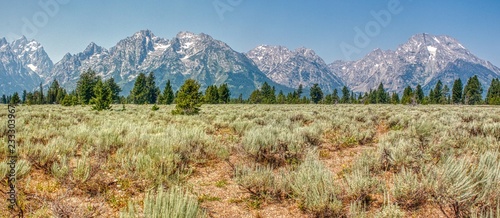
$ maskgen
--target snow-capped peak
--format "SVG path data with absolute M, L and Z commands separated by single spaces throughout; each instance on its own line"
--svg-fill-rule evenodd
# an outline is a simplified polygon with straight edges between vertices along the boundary
M 152 31 L 147 29 L 145 30 L 141 30 L 135 33 L 132 37 L 137 39 L 138 38 L 152 38 L 156 36 L 152 33 Z

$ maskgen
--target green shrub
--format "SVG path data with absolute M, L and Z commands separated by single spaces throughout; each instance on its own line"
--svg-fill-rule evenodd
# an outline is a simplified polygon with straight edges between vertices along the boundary
M 394 185 L 392 189 L 392 194 L 394 198 L 396 203 L 404 208 L 409 209 L 415 209 L 424 204 L 428 196 L 427 196 L 424 184 L 422 184 L 416 174 L 410 171 L 403 168 L 399 173 L 395 175 L 394 180 Z
M 427 173 L 428 179 L 427 177 L 431 190 L 431 194 L 435 201 L 441 208 L 447 208 L 452 211 L 452 215 L 458 217 L 469 215 L 469 209 L 476 203 L 477 195 L 478 195 L 477 190 L 479 184 L 472 175 L 468 173 L 470 170 L 471 162 L 464 159 L 456 159 L 452 157 L 447 157 L 442 164 L 430 168 Z M 442 212 L 449 217 L 451 214 L 446 214 L 446 210 L 442 209 Z
M 205 214 L 203 210 L 200 206 L 195 196 L 191 195 L 186 191 L 179 187 L 173 187 L 165 192 L 161 186 L 156 193 L 151 192 L 146 195 L 144 202 L 144 217 L 161 218 L 184 218 L 201 217 L 205 217 Z
M 298 199 L 303 209 L 310 211 L 320 217 L 337 216 L 341 214 L 342 206 L 342 202 L 337 197 L 337 189 L 331 173 L 318 159 L 316 151 L 310 151 L 307 155 L 303 163 L 290 175 L 289 184 L 294 196 Z
M 279 197 L 287 194 L 285 181 L 282 172 L 277 174 L 274 173 L 272 167 L 266 167 L 255 165 L 250 167 L 244 166 L 240 166 L 236 168 L 235 176 L 235 180 L 237 184 L 252 194 L 258 197 Z
M 353 200 L 362 202 L 367 204 L 371 200 L 370 195 L 375 193 L 379 187 L 379 182 L 372 176 L 370 174 L 369 168 L 365 168 L 363 169 L 356 169 L 349 174 L 345 175 L 344 180 L 347 185 L 347 192 L 348 198 Z
M 67 161 L 65 156 L 63 156 L 59 162 L 55 162 L 52 164 L 51 171 L 52 175 L 59 179 L 65 179 L 69 172 L 69 169 Z
M 89 179 L 91 167 L 89 162 L 87 158 L 85 157 L 78 159 L 76 167 L 73 172 L 73 178 L 78 182 L 83 183 Z

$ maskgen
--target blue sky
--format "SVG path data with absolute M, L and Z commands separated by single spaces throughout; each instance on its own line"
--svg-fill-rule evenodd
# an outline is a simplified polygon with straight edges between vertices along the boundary
M 42 43 L 50 57 L 57 63 L 67 51 L 73 54 L 83 51 L 90 41 L 109 49 L 120 40 L 140 30 L 149 29 L 157 36 L 170 39 L 180 31 L 203 32 L 227 43 L 235 50 L 245 52 L 261 44 L 276 45 L 284 45 L 291 49 L 305 47 L 313 49 L 328 63 L 338 60 L 355 60 L 361 58 L 374 49 L 394 49 L 416 33 L 424 33 L 449 35 L 456 38 L 466 47 L 478 56 L 500 66 L 500 1 L 496 0 L 474 1 L 470 0 L 372 0 L 318 0 L 314 1 L 296 0 L 157 0 L 130 1 L 123 0 L 0 0 L 0 37 L 5 37 L 10 41 L 23 34 Z M 361 45 L 354 42 L 356 35 L 355 29 L 359 28 L 365 34 L 367 24 L 370 28 L 369 42 Z M 385 19 L 383 25 L 371 13 L 390 13 L 390 19 Z M 353 45 L 356 50 L 349 53 L 342 51 L 342 45 Z M 49 5 L 48 9 L 42 5 Z

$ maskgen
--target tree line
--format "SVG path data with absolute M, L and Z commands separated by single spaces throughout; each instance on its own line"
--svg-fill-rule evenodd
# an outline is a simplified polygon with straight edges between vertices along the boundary
M 212 104 L 244 103 L 253 104 L 306 104 L 310 103 L 321 104 L 457 104 L 476 105 L 481 104 L 500 105 L 500 79 L 492 80 L 485 99 L 482 98 L 483 88 L 477 76 L 472 76 L 464 86 L 460 78 L 455 80 L 451 89 L 439 80 L 426 96 L 420 84 L 415 87 L 407 86 L 401 96 L 397 93 L 388 93 L 381 82 L 377 89 L 362 93 L 355 93 L 345 86 L 339 91 L 335 89 L 331 94 L 325 94 L 321 89 L 318 84 L 314 84 L 309 91 L 309 96 L 304 95 L 304 88 L 301 84 L 295 91 L 285 94 L 281 91 L 276 95 L 276 89 L 266 82 L 259 88 L 253 91 L 250 96 L 246 99 L 240 94 L 238 98 L 231 99 L 231 93 L 227 84 L 218 85 L 209 85 L 204 92 L 195 90 L 199 98 L 199 103 Z M 65 106 L 80 105 L 93 105 L 93 109 L 100 110 L 109 109 L 111 104 L 167 104 L 178 103 L 186 100 L 179 97 L 179 91 L 174 92 L 171 82 L 168 80 L 163 90 L 156 86 L 154 72 L 147 74 L 139 73 L 132 89 L 127 97 L 118 95 L 122 90 L 112 77 L 104 81 L 94 70 L 89 69 L 80 75 L 75 91 L 67 92 L 55 79 L 44 93 L 42 83 L 37 91 L 31 92 L 24 91 L 20 97 L 17 92 L 10 96 L 3 95 L 0 103 L 47 104 L 60 104 Z M 190 84 L 195 87 L 201 85 L 197 84 Z

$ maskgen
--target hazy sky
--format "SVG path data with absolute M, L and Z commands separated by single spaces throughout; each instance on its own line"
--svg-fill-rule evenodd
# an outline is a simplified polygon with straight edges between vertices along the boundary
M 471 0 L 350 0 L 317 0 L 313 1 L 299 0 L 148 0 L 138 1 L 116 0 L 0 0 L 0 37 L 6 37 L 9 42 L 21 35 L 25 35 L 42 43 L 50 57 L 57 63 L 67 51 L 73 54 L 83 51 L 91 41 L 106 48 L 114 46 L 118 41 L 140 30 L 149 29 L 157 36 L 169 39 L 173 38 L 179 31 L 203 32 L 227 43 L 235 50 L 245 52 L 261 44 L 286 46 L 291 49 L 305 47 L 313 49 L 328 63 L 341 59 L 357 60 L 376 48 L 393 49 L 405 42 L 414 34 L 424 33 L 449 35 L 457 39 L 466 47 L 478 56 L 500 66 L 500 1 L 496 0 L 475 1 Z M 364 41 L 359 40 L 359 34 L 365 35 Z

